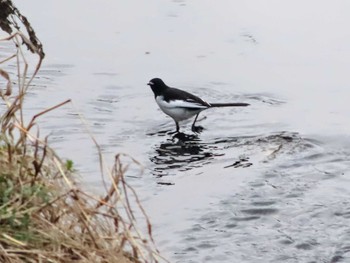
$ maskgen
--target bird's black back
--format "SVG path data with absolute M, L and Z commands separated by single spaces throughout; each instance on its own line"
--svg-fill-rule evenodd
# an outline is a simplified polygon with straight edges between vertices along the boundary
M 165 84 L 160 78 L 153 78 L 150 82 L 149 84 L 156 98 L 158 96 L 163 96 L 164 100 L 167 102 L 179 100 L 181 100 L 199 105 L 200 106 L 210 107 L 210 104 L 209 104 L 198 97 L 188 92 L 175 88 L 170 87 Z
M 200 98 L 188 92 L 175 88 L 168 87 L 164 92 L 163 94 L 164 96 L 164 100 L 168 102 L 172 100 L 183 100 L 189 102 L 195 103 L 203 106 L 210 107 L 210 106 L 211 105 L 204 101 Z

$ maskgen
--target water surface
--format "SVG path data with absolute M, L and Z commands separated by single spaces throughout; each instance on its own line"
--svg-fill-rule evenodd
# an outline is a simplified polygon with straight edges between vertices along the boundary
M 153 223 L 155 238 L 162 253 L 173 262 L 349 262 L 349 168 L 350 164 L 349 153 L 350 111 L 349 96 L 350 36 L 347 32 L 349 3 L 345 0 L 332 3 L 328 1 L 255 1 L 251 2 L 223 1 L 218 2 L 206 1 L 120 1 L 106 2 L 65 0 L 60 2 L 17 1 L 18 7 L 30 20 L 45 48 L 47 58 L 27 100 L 28 116 L 70 98 L 74 103 L 42 117 L 39 122 L 42 134 L 50 134 L 50 142 L 61 155 L 73 160 L 82 175 L 83 185 L 97 192 L 102 190 L 96 150 L 81 124 L 78 113 L 84 115 L 110 163 L 118 152 L 128 153 L 142 163 L 144 170 L 142 175 L 137 167 L 131 168 L 127 174 L 129 182 L 136 188 Z M 188 90 L 210 102 L 246 102 L 252 105 L 246 108 L 208 110 L 200 115 L 199 124 L 205 128 L 202 134 L 196 135 L 190 132 L 191 121 L 181 123 L 184 136 L 176 137 L 168 133 L 175 129 L 173 121 L 157 109 L 152 92 L 146 84 L 152 77 L 162 77 L 167 84 Z

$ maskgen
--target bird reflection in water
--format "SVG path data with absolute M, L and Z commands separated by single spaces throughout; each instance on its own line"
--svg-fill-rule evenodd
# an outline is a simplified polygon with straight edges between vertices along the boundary
M 189 170 L 193 168 L 202 166 L 210 160 L 211 160 L 214 155 L 213 151 L 215 147 L 211 145 L 211 146 L 202 142 L 197 135 L 189 135 L 182 133 L 177 133 L 171 138 L 160 144 L 160 146 L 156 148 L 156 155 L 149 159 L 158 166 L 154 170 L 159 177 L 166 175 L 166 171 L 172 169 L 177 169 L 180 171 L 184 171 Z

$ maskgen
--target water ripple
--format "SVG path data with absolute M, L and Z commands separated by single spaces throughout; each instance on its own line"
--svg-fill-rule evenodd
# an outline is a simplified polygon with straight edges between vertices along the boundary
M 177 247 L 180 252 L 177 258 L 182 262 L 204 262 L 218 262 L 217 257 L 226 262 L 232 262 L 233 255 L 237 262 L 259 262 L 263 256 L 265 262 L 348 262 L 350 258 L 349 228 L 350 220 L 350 202 L 347 201 L 350 191 L 345 188 L 341 181 L 349 182 L 345 174 L 339 173 L 339 167 L 350 168 L 346 151 L 326 151 L 322 143 L 314 139 L 303 138 L 297 133 L 282 132 L 273 134 L 248 137 L 239 137 L 222 139 L 210 142 L 218 147 L 219 151 L 223 151 L 222 144 L 231 149 L 237 147 L 249 149 L 253 146 L 255 154 L 258 149 L 265 151 L 269 149 L 269 153 L 260 166 L 261 176 L 254 179 L 229 198 L 220 201 L 209 209 L 203 211 L 203 215 L 196 219 L 192 228 L 183 230 L 179 236 L 191 236 L 182 247 Z M 206 250 L 206 244 L 211 250 L 209 259 Z M 332 173 L 333 177 L 325 175 L 324 171 Z M 195 250 L 186 250 L 187 246 Z M 228 257 L 228 251 L 233 254 Z M 332 166 L 335 162 L 338 166 Z M 249 155 L 247 149 L 245 153 Z

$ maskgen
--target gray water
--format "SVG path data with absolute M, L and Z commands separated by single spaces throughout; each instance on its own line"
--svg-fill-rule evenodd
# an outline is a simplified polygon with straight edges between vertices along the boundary
M 115 154 L 122 152 L 131 155 L 143 165 L 144 171 L 134 166 L 128 171 L 127 178 L 137 191 L 153 225 L 155 239 L 162 254 L 172 262 L 350 262 L 349 146 L 350 122 L 349 86 L 350 44 L 348 1 L 212 1 L 91 1 L 20 1 L 16 2 L 20 10 L 28 17 L 44 45 L 47 57 L 26 102 L 28 117 L 37 112 L 71 98 L 74 105 L 68 105 L 42 117 L 39 122 L 42 135 L 50 134 L 50 142 L 60 155 L 72 160 L 82 176 L 82 183 L 97 194 L 102 189 L 96 149 L 80 123 L 78 112 L 84 115 L 111 165 Z M 169 132 L 175 129 L 173 121 L 158 109 L 151 91 L 146 84 L 152 77 L 160 77 L 169 85 L 190 91 L 210 102 L 246 102 L 252 105 L 246 108 L 214 109 L 202 113 L 198 123 L 206 129 L 197 137 L 190 131 L 191 121 L 181 123 L 182 130 L 187 136 L 175 139 Z

